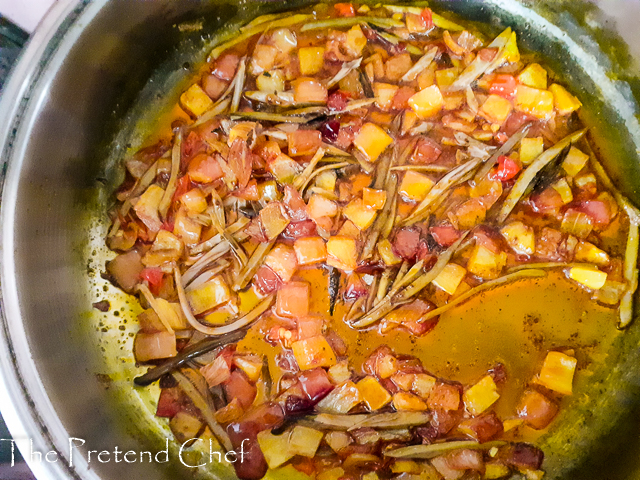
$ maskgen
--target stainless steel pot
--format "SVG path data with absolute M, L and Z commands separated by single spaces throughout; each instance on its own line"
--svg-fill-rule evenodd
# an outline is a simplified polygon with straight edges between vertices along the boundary
M 162 451 L 167 433 L 150 412 L 151 395 L 132 388 L 131 379 L 136 370 L 130 355 L 130 334 L 136 330 L 126 319 L 135 306 L 100 279 L 99 273 L 107 253 L 101 242 L 107 225 L 105 207 L 120 175 L 117 164 L 128 144 L 137 145 L 145 126 L 164 105 L 171 104 L 186 63 L 202 61 L 212 37 L 175 26 L 201 18 L 207 33 L 262 12 L 291 8 L 305 2 L 259 2 L 175 0 L 59 0 L 34 34 L 5 89 L 0 108 L 0 150 L 7 167 L 1 206 L 2 277 L 2 313 L 0 336 L 0 409 L 22 453 L 39 479 L 187 478 L 195 472 L 178 463 L 116 462 L 114 451 Z M 602 1 L 602 10 L 587 2 L 518 2 L 514 0 L 441 0 L 433 3 L 469 19 L 515 27 L 524 45 L 543 52 L 552 67 L 563 73 L 585 101 L 584 116 L 598 130 L 592 139 L 601 152 L 614 179 L 634 201 L 640 200 L 640 128 L 633 91 L 640 85 L 631 72 L 625 43 L 612 31 L 621 25 L 636 58 L 640 58 L 640 41 L 636 25 L 640 15 L 640 3 L 630 0 Z M 549 478 L 640 478 L 640 429 L 637 414 L 640 410 L 640 326 L 637 321 L 624 335 L 620 335 L 594 379 L 594 394 L 562 418 L 557 433 L 542 440 L 548 451 Z M 113 309 L 105 315 L 92 310 L 91 303 L 109 296 Z M 108 463 L 88 458 L 88 450 L 112 452 Z M 209 465 L 209 477 L 231 476 L 229 468 Z M 618 25 L 606 18 L 618 17 Z

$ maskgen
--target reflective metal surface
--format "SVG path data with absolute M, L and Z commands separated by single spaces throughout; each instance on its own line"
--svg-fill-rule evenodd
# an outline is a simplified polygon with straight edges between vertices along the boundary
M 255 4 L 186 0 L 60 1 L 36 32 L 7 87 L 0 108 L 0 152 L 8 165 L 1 204 L 2 288 L 2 317 L 0 325 L 0 409 L 38 479 L 188 478 L 194 473 L 178 463 L 137 463 L 87 461 L 88 450 L 161 450 L 167 431 L 152 417 L 150 393 L 132 388 L 131 377 L 136 373 L 129 347 L 135 327 L 124 321 L 134 306 L 98 278 L 107 254 L 101 242 L 107 223 L 105 209 L 119 173 L 115 165 L 129 143 L 136 145 L 147 121 L 172 100 L 185 63 L 203 60 L 210 37 L 179 32 L 175 24 L 202 17 L 206 32 L 214 31 L 234 16 L 253 16 Z M 585 101 L 584 118 L 601 133 L 592 138 L 607 159 L 612 176 L 636 202 L 640 199 L 640 128 L 628 67 L 602 53 L 598 41 L 607 49 L 617 39 L 597 35 L 601 12 L 588 4 L 573 2 L 537 2 L 527 5 L 511 0 L 442 0 L 434 3 L 470 19 L 516 28 L 524 45 L 547 54 L 552 67 L 566 76 Z M 640 325 L 637 321 L 619 340 L 593 380 L 598 387 L 592 398 L 564 417 L 558 432 L 543 441 L 549 450 L 550 478 L 604 478 L 598 469 L 605 469 L 608 480 L 638 477 L 640 376 L 638 372 Z M 28 439 L 33 439 L 33 451 L 56 451 L 59 459 L 54 464 L 30 456 Z M 91 302 L 108 297 L 114 308 L 106 315 L 91 309 Z M 262 3 L 261 11 L 292 7 L 295 3 Z M 79 450 L 69 451 L 70 437 L 87 442 Z M 211 476 L 229 476 L 230 469 L 213 466 Z M 623 0 L 606 4 L 625 5 Z M 615 462 L 620 471 L 608 467 Z

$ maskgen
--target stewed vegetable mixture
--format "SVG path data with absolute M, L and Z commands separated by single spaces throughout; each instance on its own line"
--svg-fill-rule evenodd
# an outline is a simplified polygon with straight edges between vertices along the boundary
M 542 477 L 543 452 L 532 444 L 508 440 L 520 428 L 545 429 L 554 420 L 562 396 L 570 395 L 578 362 L 573 347 L 549 350 L 510 415 L 499 418 L 494 408 L 510 378 L 509 366 L 498 363 L 471 385 L 431 374 L 429 365 L 389 346 L 372 349 L 363 363 L 350 354 L 353 347 L 340 333 L 347 326 L 392 343 L 399 330 L 419 338 L 438 328 L 440 316 L 471 298 L 528 279 L 559 273 L 589 293 L 593 301 L 618 311 L 620 329 L 630 324 L 636 283 L 639 213 L 614 187 L 587 144 L 588 133 L 579 122 L 580 101 L 542 66 L 519 52 L 515 33 L 508 28 L 491 40 L 426 8 L 340 3 L 298 12 L 258 17 L 212 51 L 207 62 L 182 93 L 170 127 L 159 124 L 148 145 L 125 159 L 126 179 L 117 193 L 107 245 L 118 254 L 107 265 L 107 273 L 120 288 L 138 296 L 144 308 L 133 348 L 137 363 L 153 365 L 136 383 L 142 386 L 160 380 L 157 416 L 166 417 L 179 443 L 200 437 L 215 438 L 223 450 L 238 449 L 246 438 L 247 457 L 233 465 L 240 479 L 260 479 L 268 470 L 287 464 L 320 480 L 504 478 L 518 473 L 534 480 Z M 309 313 L 315 297 L 329 297 L 329 311 Z

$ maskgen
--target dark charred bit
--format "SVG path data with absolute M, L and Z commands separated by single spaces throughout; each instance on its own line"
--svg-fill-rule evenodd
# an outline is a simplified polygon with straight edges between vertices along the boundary
M 93 308 L 94 308 L 104 313 L 109 311 L 111 307 L 110 302 L 107 300 L 101 300 L 103 301 L 96 302 L 92 304 Z
M 330 315 L 333 315 L 338 295 L 340 284 L 341 274 L 340 270 L 334 267 L 330 267 L 329 284 L 329 288 L 330 304 L 329 311 Z

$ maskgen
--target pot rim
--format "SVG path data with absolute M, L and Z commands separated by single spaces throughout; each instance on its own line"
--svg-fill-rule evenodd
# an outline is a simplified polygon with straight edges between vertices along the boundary
M 104 5 L 105 0 L 57 0 L 50 9 L 32 34 L 11 73 L 0 100 L 0 150 L 4 175 L 0 174 L 0 311 L 0 411 L 19 451 L 35 477 L 54 480 L 99 478 L 80 454 L 69 457 L 70 436 L 56 414 L 39 374 L 22 321 L 22 314 L 16 278 L 14 225 L 18 188 L 27 138 L 41 105 L 46 101 L 48 86 L 70 50 L 84 30 Z M 33 456 L 30 452 L 57 452 L 56 461 L 51 463 Z

